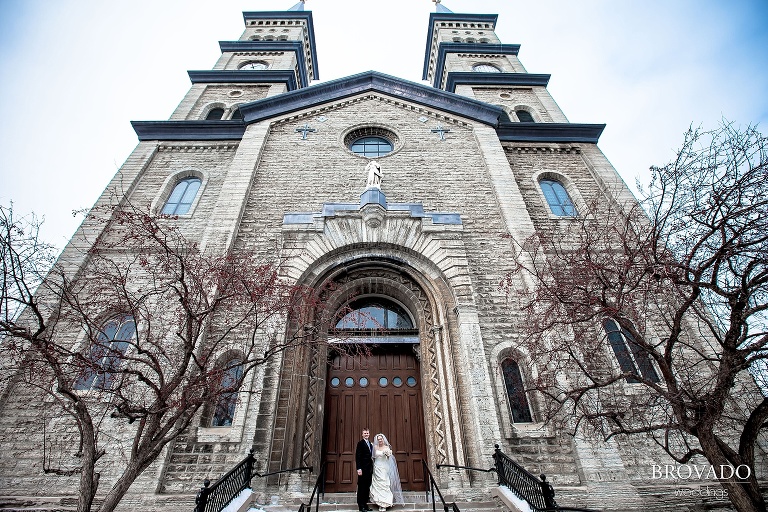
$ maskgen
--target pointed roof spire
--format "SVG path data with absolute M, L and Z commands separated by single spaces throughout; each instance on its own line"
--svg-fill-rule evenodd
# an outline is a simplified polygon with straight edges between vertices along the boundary
M 453 13 L 451 10 L 441 4 L 441 0 L 432 0 L 436 5 L 436 12 L 441 13 Z
M 287 10 L 292 11 L 304 11 L 304 5 L 306 1 L 307 0 L 300 0 L 299 2 L 289 9 Z

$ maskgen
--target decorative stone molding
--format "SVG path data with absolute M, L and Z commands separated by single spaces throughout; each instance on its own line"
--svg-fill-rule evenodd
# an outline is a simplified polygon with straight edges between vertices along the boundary
M 474 435 L 456 421 L 447 421 L 446 416 L 460 410 L 463 391 L 456 388 L 455 372 L 467 364 L 455 350 L 455 346 L 478 342 L 474 339 L 460 339 L 464 330 L 457 318 L 445 315 L 460 301 L 465 309 L 474 311 L 467 258 L 461 235 L 463 227 L 459 213 L 426 212 L 420 203 L 388 203 L 384 194 L 378 189 L 368 189 L 361 194 L 360 203 L 325 203 L 319 212 L 289 212 L 284 215 L 283 232 L 284 263 L 281 270 L 284 277 L 294 282 L 323 290 L 319 302 L 323 308 L 317 314 L 321 325 L 330 324 L 329 320 L 350 293 L 392 293 L 392 297 L 408 305 L 419 324 L 420 343 L 413 346 L 421 363 L 426 435 L 431 464 L 466 464 L 463 438 L 474 439 Z M 298 388 L 290 391 L 293 400 L 300 400 L 302 410 L 294 427 L 302 430 L 285 436 L 299 435 L 303 442 L 299 462 L 306 464 L 318 461 L 322 438 L 325 354 L 323 350 L 305 352 L 300 358 L 308 358 L 290 364 L 308 369 L 302 395 Z M 272 465 L 293 463 L 292 455 L 285 451 L 283 461 L 271 460 Z

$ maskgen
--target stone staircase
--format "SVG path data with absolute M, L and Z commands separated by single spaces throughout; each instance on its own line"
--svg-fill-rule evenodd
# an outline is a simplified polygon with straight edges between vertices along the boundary
M 329 493 L 320 497 L 320 503 L 319 508 L 320 512 L 358 512 L 355 493 Z M 408 512 L 412 511 L 425 512 L 432 512 L 433 504 L 427 501 L 425 492 L 403 492 L 405 504 L 397 504 L 387 510 L 387 512 Z M 489 499 L 488 501 L 456 501 L 457 506 L 461 512 L 509 512 L 499 501 Z M 250 511 L 262 510 L 266 512 L 294 512 L 298 510 L 301 501 L 297 499 L 291 502 L 278 505 L 267 505 L 263 506 L 251 505 Z M 436 512 L 444 512 L 439 497 L 435 507 Z M 447 504 L 456 500 L 454 496 L 444 495 Z M 377 508 L 371 504 L 370 507 L 376 512 Z

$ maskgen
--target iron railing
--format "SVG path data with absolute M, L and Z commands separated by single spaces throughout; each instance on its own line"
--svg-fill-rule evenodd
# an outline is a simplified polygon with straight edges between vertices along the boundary
M 555 492 L 551 484 L 546 481 L 546 476 L 542 473 L 539 479 L 500 451 L 499 445 L 495 445 L 495 451 L 493 456 L 495 463 L 495 470 L 498 476 L 500 485 L 505 485 L 516 495 L 527 502 L 535 512 L 597 512 L 590 509 L 563 507 L 558 506 L 554 498 Z
M 427 477 L 430 485 L 426 491 L 426 501 L 432 503 L 432 512 L 436 512 L 435 490 L 443 506 L 444 512 L 449 512 L 450 509 L 453 512 L 461 512 L 455 502 L 447 504 L 432 474 L 427 465 L 426 461 L 423 459 L 421 460 L 424 472 Z
M 312 512 L 312 502 L 315 501 L 315 512 L 319 512 L 319 503 L 320 495 L 324 493 L 325 476 L 326 468 L 326 463 L 324 462 L 321 467 L 321 469 L 317 478 L 308 504 L 301 503 L 298 512 Z
M 466 470 L 482 472 L 495 472 L 496 468 L 494 467 L 487 469 L 473 467 L 460 465 L 442 464 L 437 464 L 435 469 L 448 468 L 462 469 Z M 472 488 L 472 482 L 470 479 L 469 484 Z
M 309 467 L 294 468 L 263 474 L 254 471 L 255 457 L 251 449 L 248 456 L 231 470 L 211 485 L 210 480 L 206 479 L 203 486 L 198 493 L 195 500 L 196 505 L 193 512 L 220 512 L 243 490 L 251 487 L 251 481 L 254 476 L 265 477 L 282 473 L 307 470 L 311 473 L 313 468 Z

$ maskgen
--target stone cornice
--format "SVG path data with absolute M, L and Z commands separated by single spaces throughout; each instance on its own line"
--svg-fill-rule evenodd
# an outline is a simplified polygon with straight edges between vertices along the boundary
M 297 78 L 294 72 L 289 70 L 215 70 L 211 71 L 188 71 L 189 77 L 192 83 L 281 83 L 285 84 L 288 90 L 292 91 L 297 89 Z
M 202 141 L 227 140 L 241 140 L 245 131 L 246 126 L 242 121 L 132 121 L 131 123 L 140 141 L 154 140 L 175 141 L 187 140 Z
M 512 123 L 499 123 L 496 129 L 499 140 L 503 142 L 580 142 L 596 144 L 606 124 L 551 123 Z
M 219 44 L 221 52 L 264 52 L 291 51 L 295 53 L 298 66 L 300 86 L 305 88 L 308 84 L 308 76 L 306 62 L 303 56 L 303 43 L 296 41 L 220 41 Z M 313 66 L 313 79 L 318 79 L 317 68 Z
M 551 75 L 547 74 L 511 73 L 456 72 L 449 72 L 447 77 L 445 90 L 449 92 L 455 92 L 456 86 L 461 85 L 500 86 L 541 86 L 546 87 Z
M 504 55 L 517 55 L 521 46 L 518 44 L 493 44 L 471 43 L 440 43 L 438 49 L 433 82 L 433 87 L 440 87 L 444 71 L 446 55 L 449 53 L 491 54 Z M 422 79 L 427 80 L 427 75 L 425 74 Z
M 240 109 L 247 124 L 310 108 L 320 104 L 332 102 L 352 96 L 368 92 L 378 92 L 382 94 L 447 112 L 495 127 L 503 109 L 486 103 L 373 71 L 359 74 L 241 105 Z
M 319 79 L 319 69 L 317 57 L 315 37 L 312 13 L 311 11 L 252 11 L 243 13 L 244 22 L 247 28 L 249 20 L 258 20 L 303 19 L 306 23 L 309 42 L 309 49 L 312 61 L 313 77 L 315 80 Z

